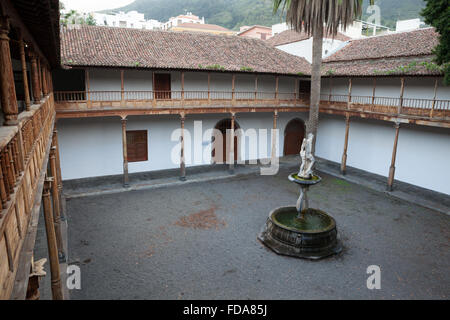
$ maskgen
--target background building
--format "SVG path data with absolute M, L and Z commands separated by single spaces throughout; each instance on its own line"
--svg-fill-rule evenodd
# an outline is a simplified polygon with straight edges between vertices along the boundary
M 121 11 L 122 12 L 110 14 L 100 13 L 92 13 L 97 25 L 102 26 L 118 27 L 127 28 L 145 29 L 150 30 L 159 30 L 163 24 L 158 21 L 153 19 L 146 20 L 143 13 L 140 13 L 136 11 L 131 11 L 126 13 Z
M 266 40 L 272 37 L 272 29 L 273 28 L 264 26 L 255 25 L 253 26 L 242 26 L 237 34 L 239 36 L 249 37 L 264 40 Z

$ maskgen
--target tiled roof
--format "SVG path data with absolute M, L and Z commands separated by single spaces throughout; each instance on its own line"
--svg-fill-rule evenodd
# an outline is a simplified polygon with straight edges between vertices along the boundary
M 176 28 L 180 28 L 199 29 L 204 30 L 223 31 L 232 32 L 232 31 L 228 29 L 218 25 L 209 24 L 189 23 L 183 23 L 173 27 Z
M 273 46 L 278 46 L 295 42 L 306 40 L 310 38 L 311 36 L 304 32 L 299 33 L 294 30 L 287 30 L 275 35 L 271 38 L 267 40 L 267 43 Z M 347 41 L 351 39 L 345 35 L 339 32 L 333 37 L 335 38 L 334 39 L 342 41 Z M 333 38 L 331 35 L 328 35 L 327 38 Z
M 432 61 L 433 59 L 432 49 L 439 43 L 438 35 L 433 28 L 427 28 L 413 31 L 373 37 L 351 41 L 343 48 L 324 60 L 322 71 L 323 75 L 346 76 L 414 75 L 438 75 L 442 73 Z
M 322 76 L 396 76 L 407 75 L 411 76 L 428 75 L 441 75 L 440 71 L 436 69 L 436 65 L 432 62 L 433 56 L 416 56 L 412 57 L 400 57 L 362 60 L 357 60 L 349 61 L 324 63 L 322 67 Z
M 433 27 L 414 31 L 398 33 L 381 36 L 376 36 L 357 40 L 353 40 L 345 47 L 324 60 L 325 62 L 338 61 L 347 61 L 359 59 L 370 59 L 390 57 L 432 55 L 432 49 L 439 43 L 438 36 Z
M 78 26 L 61 30 L 61 46 L 62 64 L 67 67 L 73 66 L 94 67 L 131 67 L 159 69 L 207 70 L 215 66 L 222 71 L 245 71 L 261 73 L 282 74 L 310 74 L 310 65 L 305 59 L 291 55 L 268 45 L 263 41 L 244 37 L 217 35 L 202 33 L 154 31 L 125 28 L 120 28 L 93 26 Z

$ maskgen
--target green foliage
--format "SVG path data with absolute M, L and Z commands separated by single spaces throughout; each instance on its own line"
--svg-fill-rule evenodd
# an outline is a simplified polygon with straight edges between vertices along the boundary
M 244 66 L 240 68 L 241 71 L 248 72 L 252 72 L 253 70 L 253 68 Z
M 88 25 L 96 25 L 95 19 L 94 18 L 92 14 L 90 14 L 85 17 L 75 10 L 71 10 L 65 14 L 61 14 L 60 21 L 61 25 L 65 26 L 70 25 L 80 24 L 83 25 L 83 24 Z
M 450 85 L 450 8 L 448 0 L 426 0 L 426 6 L 422 13 L 425 19 L 425 22 L 433 26 L 440 35 L 440 42 L 433 51 L 436 56 L 436 63 L 441 66 L 445 75 L 444 79 L 445 85 Z
M 218 64 L 213 64 L 215 65 L 209 65 L 205 67 L 206 69 L 211 70 L 225 71 L 225 67 L 222 66 Z

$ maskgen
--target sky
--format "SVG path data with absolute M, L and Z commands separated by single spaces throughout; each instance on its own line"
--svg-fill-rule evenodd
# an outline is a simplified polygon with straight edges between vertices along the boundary
M 60 2 L 64 3 L 66 9 L 71 10 L 71 9 L 76 10 L 82 12 L 89 12 L 103 10 L 108 9 L 112 9 L 124 6 L 134 2 L 134 0 L 76 0 L 63 0 Z

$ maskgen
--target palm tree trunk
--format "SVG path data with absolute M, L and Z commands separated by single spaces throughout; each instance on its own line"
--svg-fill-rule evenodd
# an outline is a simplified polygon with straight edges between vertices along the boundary
M 320 93 L 321 87 L 321 75 L 322 55 L 323 33 L 323 26 L 319 26 L 314 28 L 313 35 L 313 48 L 312 61 L 311 84 L 310 109 L 309 114 L 309 120 L 307 124 L 307 133 L 312 133 L 314 136 L 312 147 L 312 154 L 315 154 L 315 146 L 317 133 L 319 112 Z

